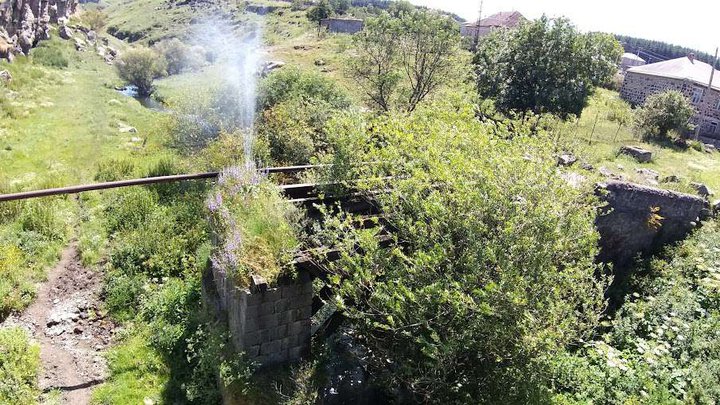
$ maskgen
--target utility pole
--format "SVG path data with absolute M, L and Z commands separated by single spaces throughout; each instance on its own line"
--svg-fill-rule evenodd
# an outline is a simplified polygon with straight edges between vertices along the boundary
M 482 20 L 482 16 L 484 3 L 484 0 L 480 0 L 480 4 L 479 11 L 478 19 L 476 23 L 474 40 L 473 49 L 477 49 L 477 46 L 479 42 L 480 21 Z
M 719 47 L 716 47 L 715 55 L 713 59 L 713 64 L 712 62 L 710 77 L 706 92 L 703 95 L 701 102 L 704 101 L 706 95 L 709 95 L 711 91 L 714 78 L 715 70 L 717 63 Z M 700 119 L 698 115 L 698 123 L 696 127 L 694 140 L 695 138 L 696 142 L 699 138 L 701 125 L 700 124 Z

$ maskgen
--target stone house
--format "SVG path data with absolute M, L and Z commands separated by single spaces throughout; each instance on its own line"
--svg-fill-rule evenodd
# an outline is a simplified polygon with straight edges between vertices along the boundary
M 364 21 L 360 19 L 344 18 L 327 18 L 321 20 L 320 25 L 328 30 L 328 32 L 335 33 L 339 33 L 354 34 L 363 30 L 364 26 Z
M 720 71 L 714 70 L 710 65 L 695 59 L 694 54 L 689 56 L 652 64 L 628 68 L 620 93 L 621 97 L 633 105 L 642 105 L 648 96 L 668 90 L 675 90 L 684 94 L 695 107 L 697 112 L 691 123 L 699 125 L 700 135 L 706 137 L 720 140 Z M 708 88 L 712 75 L 712 85 Z
M 509 29 L 519 26 L 522 22 L 526 21 L 525 17 L 520 13 L 516 11 L 509 12 L 502 12 L 494 14 L 477 22 L 463 24 L 460 31 L 462 36 L 473 39 L 477 38 L 481 38 L 489 34 L 496 29 L 508 28 Z
M 630 53 L 624 53 L 621 58 L 621 71 L 625 72 L 632 67 L 645 65 L 647 62 L 641 58 L 637 55 Z

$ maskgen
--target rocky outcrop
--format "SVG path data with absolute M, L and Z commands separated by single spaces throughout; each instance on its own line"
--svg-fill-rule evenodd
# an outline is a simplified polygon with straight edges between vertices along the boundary
M 696 196 L 624 182 L 612 181 L 598 184 L 597 193 L 607 204 L 595 221 L 599 232 L 601 249 L 599 261 L 615 263 L 616 277 L 623 274 L 616 273 L 631 264 L 636 255 L 650 254 L 667 244 L 682 240 L 703 220 L 711 215 L 711 208 L 708 201 Z
M 74 13 L 79 0 L 0 0 L 0 58 L 12 60 L 14 56 L 27 54 L 32 47 L 39 41 L 50 38 L 50 23 L 63 23 Z

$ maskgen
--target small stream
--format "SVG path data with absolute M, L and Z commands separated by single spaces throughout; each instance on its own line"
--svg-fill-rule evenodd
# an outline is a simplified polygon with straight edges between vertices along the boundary
M 135 99 L 143 106 L 151 110 L 162 112 L 168 112 L 168 110 L 164 104 L 155 99 L 150 96 L 143 97 L 139 96 L 138 90 L 136 86 L 132 85 L 128 85 L 124 87 L 116 89 L 119 93 L 127 97 L 131 97 Z

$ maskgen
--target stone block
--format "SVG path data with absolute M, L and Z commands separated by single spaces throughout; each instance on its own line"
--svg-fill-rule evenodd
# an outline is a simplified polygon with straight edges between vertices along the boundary
M 276 340 L 275 341 L 265 342 L 267 343 L 262 343 L 260 349 L 260 354 L 263 355 L 269 355 L 271 354 L 280 352 L 280 341 Z
M 275 306 L 274 311 L 276 313 L 280 313 L 286 311 L 289 307 L 290 303 L 288 299 L 284 298 L 275 302 Z
M 281 339 L 280 340 L 281 344 L 280 348 L 282 349 L 280 350 L 288 350 L 291 346 L 292 339 L 289 337 L 285 337 Z
M 269 301 L 271 302 L 264 302 L 258 306 L 258 316 L 263 317 L 274 313 L 274 301 Z
M 259 306 L 255 305 L 253 306 L 248 306 L 245 308 L 244 315 L 246 318 L 251 317 L 258 317 L 259 315 Z
M 291 299 L 292 299 L 298 295 L 299 295 L 301 287 L 296 285 L 290 285 L 288 286 L 284 286 L 281 288 L 282 292 L 282 298 Z
M 267 290 L 263 295 L 263 303 L 272 302 L 282 298 L 282 296 L 281 289 L 277 288 L 269 290 Z
M 302 356 L 306 353 L 307 349 L 306 347 L 301 346 L 297 346 L 290 349 L 289 348 L 288 355 L 288 359 L 292 361 L 298 360 L 302 358 Z
M 291 317 L 291 311 L 284 311 L 284 312 L 276 314 L 277 315 L 278 325 L 284 325 L 289 323 L 293 321 Z
M 253 331 L 255 332 L 245 333 L 243 340 L 243 345 L 246 347 L 257 345 L 260 343 L 260 333 L 257 331 Z
M 258 356 L 260 352 L 260 345 L 254 345 L 246 348 L 245 351 L 246 355 L 251 358 L 254 358 Z
M 276 329 L 276 333 L 277 339 L 281 339 L 287 336 L 288 328 L 289 327 L 285 324 L 283 325 L 279 325 Z
M 258 321 L 258 324 L 261 329 L 267 329 L 276 328 L 278 325 L 278 318 L 277 314 L 269 314 L 271 315 L 261 316 Z
M 620 154 L 628 155 L 634 157 L 638 162 L 643 163 L 647 163 L 651 161 L 652 157 L 652 152 L 639 147 L 633 146 L 624 146 L 620 148 Z

